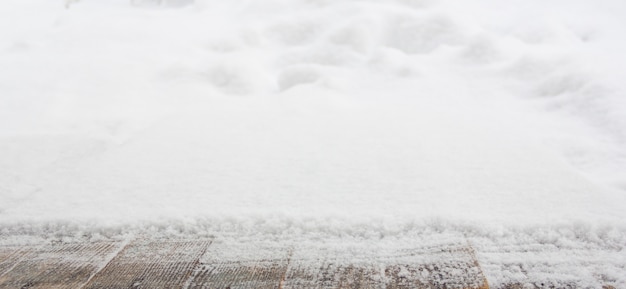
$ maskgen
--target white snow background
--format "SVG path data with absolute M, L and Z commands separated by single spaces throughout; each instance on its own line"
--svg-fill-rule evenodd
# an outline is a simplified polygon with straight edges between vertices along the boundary
M 133 0 L 11 0 L 0 3 L 0 228 L 5 242 L 26 242 L 27 236 L 50 233 L 71 237 L 127 234 L 149 227 L 157 231 L 202 234 L 223 240 L 244 239 L 300 244 L 325 242 L 338 247 L 355 242 L 369 248 L 414 243 L 424 234 L 442 234 L 451 240 L 471 240 L 490 282 L 497 285 L 516 281 L 516 270 L 536 271 L 539 278 L 597 288 L 597 278 L 622 287 L 626 286 L 626 2 L 620 0 L 469 0 Z M 513 245 L 533 258 L 505 255 Z M 593 268 L 581 273 L 580 264 Z

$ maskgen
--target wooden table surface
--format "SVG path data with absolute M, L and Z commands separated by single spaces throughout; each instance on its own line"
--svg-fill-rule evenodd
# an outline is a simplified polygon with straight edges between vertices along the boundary
M 237 250 L 242 250 L 241 246 L 233 246 L 204 239 L 155 239 L 137 238 L 132 240 L 67 243 L 50 243 L 22 246 L 0 246 L 0 288 L 209 288 L 282 288 L 384 288 L 388 289 L 405 288 L 489 288 L 472 248 L 467 244 L 450 244 L 392 251 L 352 262 L 340 261 L 332 251 L 312 255 L 309 248 L 295 248 L 269 249 L 245 258 L 238 257 Z

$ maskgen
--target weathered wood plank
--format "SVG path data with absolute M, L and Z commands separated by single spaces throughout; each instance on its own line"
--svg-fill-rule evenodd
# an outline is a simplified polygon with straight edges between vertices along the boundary
M 591 242 L 584 238 L 566 243 L 562 243 L 558 240 L 536 239 L 533 234 L 529 233 L 530 235 L 514 240 L 507 238 L 500 240 L 489 240 L 489 242 L 481 242 L 479 249 L 482 267 L 490 277 L 491 288 L 501 289 L 544 288 L 626 288 L 623 284 L 626 276 L 626 268 L 623 260 L 626 260 L 626 252 L 611 239 Z
M 187 284 L 187 288 L 192 289 L 242 289 L 246 288 L 263 289 L 272 289 L 279 288 L 281 282 L 284 278 L 288 263 L 288 248 L 281 248 L 267 247 L 262 245 L 248 244 L 214 244 L 201 260 L 201 264 L 195 271 L 191 279 Z
M 469 245 L 452 244 L 439 246 L 416 250 L 407 250 L 389 259 L 398 263 L 395 265 L 387 265 L 384 270 L 385 276 L 389 280 L 386 287 L 388 289 L 431 288 L 469 288 L 484 289 L 489 288 L 487 281 L 475 257 L 473 249 Z
M 348 245 L 344 247 L 335 245 L 330 249 L 323 246 L 290 248 L 264 244 L 244 243 L 222 243 L 209 246 L 210 242 L 201 240 L 152 240 L 138 239 L 127 245 L 96 243 L 17 248 L 0 247 L 0 263 L 7 272 L 0 280 L 0 288 L 188 288 L 192 289 L 211 288 L 219 289 L 254 288 L 266 289 L 273 288 L 286 289 L 290 288 L 377 289 L 439 288 L 480 289 L 489 288 L 471 248 L 464 244 L 433 244 L 407 248 L 392 246 L 373 249 L 369 246 Z
M 4 247 L 0 247 L 0 277 L 12 269 L 24 256 L 29 250 L 25 247 L 11 246 Z
M 53 288 L 57 289 L 66 288 L 79 288 L 83 284 L 101 267 L 102 263 L 107 261 L 109 255 L 117 249 L 119 244 L 111 242 L 97 242 L 95 243 L 65 244 L 53 244 L 40 247 L 29 247 L 25 248 L 17 254 L 23 254 L 17 264 L 13 265 L 9 270 L 0 277 L 0 288 Z
M 375 288 L 398 289 L 421 288 L 470 288 L 483 289 L 489 287 L 471 249 L 467 245 L 447 244 L 416 249 L 366 252 L 361 256 L 357 256 L 352 259 L 339 257 L 341 252 L 327 252 L 323 254 L 311 254 L 310 250 L 306 253 L 307 257 L 302 257 L 296 252 L 290 263 L 283 288 Z M 318 255 L 320 259 L 310 259 L 314 255 Z
M 100 288 L 110 289 L 115 288 L 182 288 L 186 280 L 198 264 L 199 259 L 211 242 L 207 240 L 150 240 L 138 239 L 129 244 L 83 287 L 91 289 Z
M 295 260 L 296 263 L 291 266 L 288 272 L 282 288 L 328 288 L 351 289 L 357 289 L 384 288 L 384 280 L 380 279 L 381 274 L 375 270 L 377 270 L 374 265 L 361 265 L 357 266 L 351 265 L 338 265 L 331 263 L 325 263 L 318 267 L 314 267 L 309 264 L 302 264 Z
M 550 281 L 535 281 L 537 282 L 521 283 L 513 283 L 505 284 L 495 287 L 498 289 L 524 289 L 528 288 L 537 289 L 567 289 L 588 288 L 594 288 L 592 287 L 582 287 L 574 283 L 559 283 L 555 284 L 554 282 Z M 602 289 L 615 289 L 615 288 L 603 286 Z
M 278 288 L 282 278 L 286 269 L 285 265 L 278 262 L 270 261 L 263 261 L 251 262 L 246 262 L 223 263 L 215 264 L 203 264 L 194 275 L 193 280 L 189 283 L 188 288 L 193 289 L 207 288 L 218 289 L 254 288 L 263 289 Z
M 522 283 L 519 282 L 503 284 L 495 288 L 500 289 L 524 289 L 528 288 L 539 289 L 556 289 L 554 288 L 563 289 L 591 288 L 595 287 L 584 287 L 579 284 L 575 282 L 563 283 L 562 282 L 556 283 L 553 281 L 547 280 L 541 281 L 537 280 L 532 282 Z M 609 285 L 601 285 L 601 289 L 616 289 L 616 287 Z

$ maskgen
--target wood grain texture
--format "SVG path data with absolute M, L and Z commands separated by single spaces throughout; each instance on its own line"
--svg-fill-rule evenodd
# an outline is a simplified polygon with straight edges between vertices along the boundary
M 4 247 L 0 247 L 0 277 L 1 277 L 13 268 L 26 254 L 30 249 L 26 247 L 14 246 L 6 246 Z
M 307 259 L 298 259 L 298 253 L 294 256 L 287 273 L 283 288 L 348 288 L 352 289 L 361 288 L 405 289 L 414 288 L 465 288 L 486 289 L 488 285 L 471 249 L 469 246 L 456 244 L 426 248 L 396 250 L 388 250 L 381 252 L 372 252 L 360 259 L 356 259 L 352 262 L 340 259 L 330 254 L 322 259 L 315 260 Z
M 193 276 L 193 280 L 189 283 L 188 288 L 193 289 L 202 289 L 206 288 L 217 289 L 255 288 L 262 289 L 273 289 L 278 288 L 286 270 L 285 264 L 275 261 L 262 261 L 252 262 L 247 262 L 222 263 L 214 264 L 204 264 L 199 267 Z
M 296 259 L 294 265 L 289 268 L 283 288 L 329 288 L 354 289 L 361 288 L 365 289 L 376 288 L 384 288 L 384 280 L 379 278 L 381 275 L 373 265 L 362 265 L 358 266 L 350 265 L 338 265 L 331 263 L 325 263 L 318 267 L 313 267 L 308 264 L 300 264 Z
M 399 264 L 395 265 L 387 265 L 384 271 L 387 279 L 387 289 L 430 288 L 468 288 L 483 289 L 490 288 L 476 258 L 473 250 L 469 245 L 459 244 L 450 244 L 446 245 L 412 250 L 407 250 L 392 258 Z
M 111 242 L 98 242 L 94 243 L 66 244 L 54 244 L 37 247 L 26 247 L 16 253 L 23 254 L 18 262 L 0 277 L 0 288 L 52 288 L 56 289 L 67 288 L 80 288 L 100 267 L 102 263 L 107 261 L 107 257 L 114 252 L 119 244 Z
M 0 288 L 169 288 L 210 289 L 308 289 L 393 289 L 430 288 L 487 289 L 488 285 L 471 247 L 466 244 L 425 244 L 404 248 L 382 246 L 374 250 L 369 250 L 350 244 L 329 249 L 322 244 L 318 247 L 279 247 L 271 244 L 241 243 L 215 243 L 205 240 L 138 239 L 127 243 L 94 243 L 49 245 L 37 247 L 0 247 L 0 269 L 6 271 L 0 278 Z
M 147 240 L 141 239 L 133 241 L 129 244 L 83 287 L 91 289 L 100 288 L 104 289 L 123 288 L 148 288 L 152 289 L 161 288 L 182 288 L 196 266 L 200 257 L 209 245 L 211 241 L 203 240 Z
M 280 287 L 285 275 L 289 261 L 289 249 L 255 244 L 216 244 L 210 248 L 202 259 L 200 265 L 195 271 L 190 281 L 186 286 L 190 289 L 253 289 L 275 289 Z M 244 252 L 254 252 L 252 254 Z

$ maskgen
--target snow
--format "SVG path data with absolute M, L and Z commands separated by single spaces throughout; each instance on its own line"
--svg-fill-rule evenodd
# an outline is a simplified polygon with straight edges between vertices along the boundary
M 190 0 L 26 1 L 11 0 L 0 11 L 0 228 L 2 243 L 29 242 L 43 236 L 58 238 L 113 238 L 143 232 L 210 236 L 220 240 L 265 240 L 285 245 L 326 243 L 338 247 L 403 246 L 444 234 L 449 242 L 472 242 L 492 285 L 518 281 L 521 273 L 558 284 L 577 282 L 581 287 L 597 285 L 597 275 L 618 286 L 626 286 L 626 209 L 626 84 L 623 32 L 626 4 L 619 0 L 584 1 L 406 0 L 370 1 L 279 0 L 245 1 Z M 571 275 L 572 268 L 592 268 L 582 273 Z

